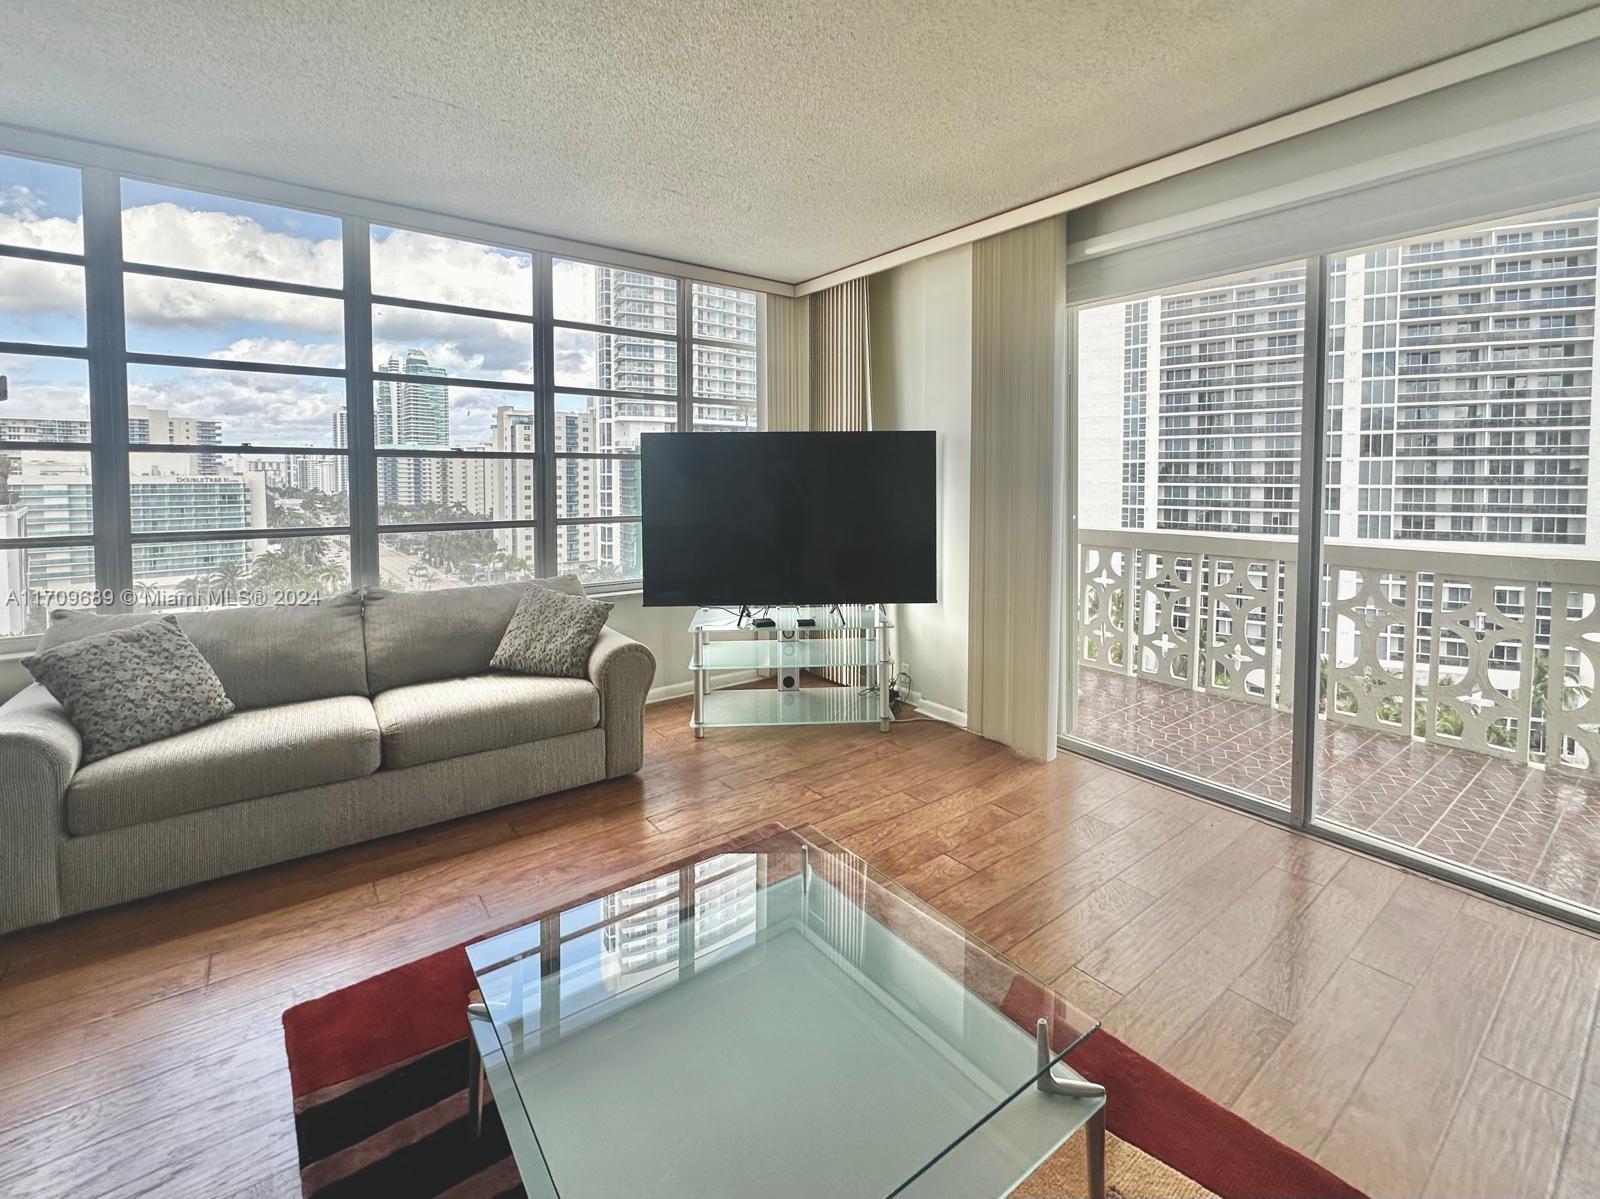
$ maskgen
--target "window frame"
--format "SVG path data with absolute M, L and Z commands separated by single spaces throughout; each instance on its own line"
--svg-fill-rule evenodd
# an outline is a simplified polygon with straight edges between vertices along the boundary
M 586 248 L 467 220 L 408 212 L 397 218 L 389 205 L 330 204 L 340 198 L 289 185 L 238 179 L 224 172 L 175 165 L 173 170 L 124 169 L 6 145 L 0 154 L 66 167 L 80 173 L 83 233 L 81 253 L 0 244 L 0 259 L 42 261 L 77 267 L 84 272 L 86 313 L 83 347 L 0 340 L 0 355 L 77 360 L 88 364 L 89 440 L 0 442 L 0 450 L 89 454 L 93 520 L 92 533 L 0 539 L 0 551 L 91 548 L 96 576 L 80 589 L 94 592 L 102 612 L 135 608 L 134 546 L 194 540 L 281 540 L 310 536 L 349 538 L 350 588 L 377 585 L 380 538 L 397 533 L 528 528 L 535 532 L 534 574 L 545 578 L 558 573 L 560 530 L 572 524 L 639 524 L 643 515 L 557 516 L 557 461 L 570 457 L 638 460 L 638 453 L 558 454 L 556 446 L 556 395 L 571 394 L 673 402 L 677 408 L 676 431 L 693 431 L 693 336 L 694 284 L 751 292 L 756 303 L 756 342 L 736 347 L 760 354 L 762 279 L 634 261 L 610 261 Z M 349 520 L 338 526 L 133 531 L 130 484 L 129 367 L 145 366 L 315 377 L 345 384 L 345 445 L 310 446 L 231 442 L 207 447 L 208 453 L 345 459 Z M 377 446 L 374 426 L 375 384 L 411 378 L 375 369 L 373 338 L 375 305 L 526 322 L 533 328 L 533 378 L 528 383 L 445 377 L 445 384 L 531 395 L 536 431 L 533 451 L 489 452 L 490 456 L 532 463 L 536 499 L 531 519 L 475 519 L 421 524 L 382 520 L 377 463 L 392 456 L 461 458 L 469 450 L 416 450 Z M 271 205 L 339 220 L 344 268 L 338 288 L 126 260 L 123 253 L 122 194 L 124 180 L 177 188 L 205 196 Z M 343 367 L 247 362 L 129 349 L 124 286 L 129 277 L 154 277 L 337 300 L 343 305 Z M 371 236 L 375 226 L 529 253 L 534 263 L 531 316 L 376 293 L 371 283 Z M 671 279 L 677 296 L 677 327 L 668 333 L 554 318 L 553 273 L 557 258 Z M 677 346 L 676 392 L 671 396 L 558 385 L 554 372 L 554 345 L 557 328 L 653 338 Z M 601 595 L 639 591 L 638 577 L 585 584 Z M 24 652 L 37 642 L 36 634 L 0 638 L 0 654 Z M 194 452 L 186 446 L 140 444 L 135 453 Z M 765 412 L 758 369 L 753 400 L 759 429 Z

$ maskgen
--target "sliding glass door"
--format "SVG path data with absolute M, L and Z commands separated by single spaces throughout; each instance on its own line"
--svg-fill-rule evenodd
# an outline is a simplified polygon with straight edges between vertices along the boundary
M 1594 475 L 1596 205 L 1509 217 L 1076 309 L 1067 464 L 1071 510 L 1063 744 L 1589 924 L 1600 901 L 1600 508 Z M 1315 719 L 1295 721 L 1296 678 Z
M 1324 748 L 1317 758 L 1313 820 L 1567 903 L 1593 909 L 1600 898 L 1600 703 L 1594 693 L 1600 650 L 1600 559 L 1593 454 L 1596 207 L 1508 217 L 1330 259 L 1330 325 L 1346 350 L 1330 357 L 1328 390 L 1348 486 L 1338 488 L 1325 544 Z
M 1064 708 L 1074 737 L 1200 784 L 1287 810 L 1291 796 L 1292 688 L 1296 640 L 1293 602 L 1304 372 L 1305 268 L 1293 263 L 1271 271 L 1195 283 L 1156 295 L 1081 310 L 1077 324 L 1075 461 L 1076 533 L 1071 690 Z

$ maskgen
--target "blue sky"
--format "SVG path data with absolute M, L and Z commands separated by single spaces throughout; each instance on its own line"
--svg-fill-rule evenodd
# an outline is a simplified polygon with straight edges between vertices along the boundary
M 37 206 L 37 211 L 43 216 L 56 216 L 76 221 L 82 217 L 80 172 L 72 168 L 0 155 L 0 211 L 8 204 L 19 204 L 26 194 Z

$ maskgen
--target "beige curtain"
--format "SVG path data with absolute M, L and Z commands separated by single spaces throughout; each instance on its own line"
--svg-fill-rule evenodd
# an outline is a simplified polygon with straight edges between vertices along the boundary
M 1064 418 L 1065 222 L 1055 218 L 977 242 L 973 251 L 972 330 L 972 447 L 968 726 L 1033 758 L 1054 758 L 1059 676 L 1057 645 L 1060 631 L 1060 496 L 1055 467 Z
M 810 359 L 811 353 L 810 300 L 767 295 L 764 299 L 765 326 L 760 340 L 764 375 L 762 393 L 766 403 L 766 428 L 773 431 L 805 431 L 810 425 L 811 383 Z
M 865 431 L 871 428 L 871 388 L 868 279 L 862 277 L 816 293 L 811 298 L 811 400 L 810 429 L 817 431 Z M 852 667 L 832 667 L 812 672 L 840 685 L 862 686 L 868 672 Z
M 870 359 L 868 317 L 869 280 L 862 278 L 832 287 L 811 296 L 811 428 L 820 431 L 863 431 L 870 428 Z

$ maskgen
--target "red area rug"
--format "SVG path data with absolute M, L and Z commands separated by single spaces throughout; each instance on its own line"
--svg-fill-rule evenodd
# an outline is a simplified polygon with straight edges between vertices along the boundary
M 462 946 L 454 946 L 285 1011 L 283 1021 L 294 1099 L 303 1193 L 309 1199 L 522 1199 L 524 1192 L 493 1106 L 486 1106 L 484 1133 L 476 1141 L 466 1135 L 466 1000 L 475 983 Z M 1214 1102 L 1102 1030 L 1073 1052 L 1070 1063 L 1081 1075 L 1108 1085 L 1107 1129 L 1225 1199 L 1364 1199 L 1360 1191 Z M 733 851 L 771 834 L 771 828 L 638 873 L 647 879 L 710 854 Z M 619 888 L 614 884 L 559 905 L 565 908 Z

